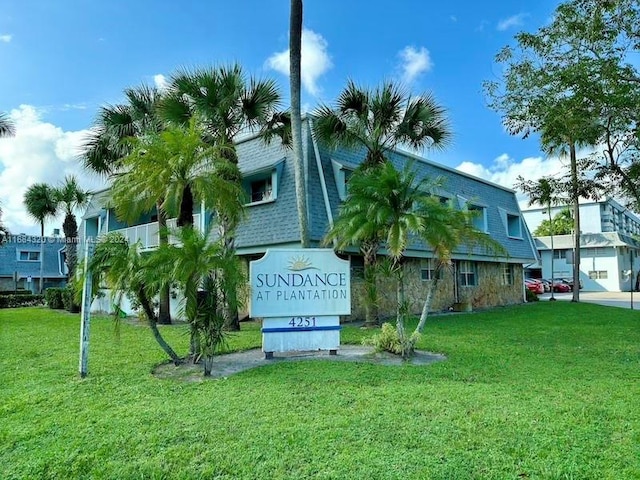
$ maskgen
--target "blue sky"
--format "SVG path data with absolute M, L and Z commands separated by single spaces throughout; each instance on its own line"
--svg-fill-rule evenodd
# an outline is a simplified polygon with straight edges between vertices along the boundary
M 80 142 L 102 104 L 120 102 L 125 87 L 154 82 L 159 85 L 178 69 L 238 62 L 252 75 L 277 79 L 288 106 L 287 50 L 288 46 L 289 2 L 284 0 L 182 1 L 4 0 L 0 19 L 0 111 L 10 113 L 18 124 L 18 136 L 0 140 L 0 200 L 4 211 L 3 220 L 13 232 L 37 233 L 38 229 L 27 217 L 21 203 L 25 188 L 37 181 L 56 183 L 69 173 L 79 174 L 88 188 L 98 188 L 102 183 L 81 171 L 75 156 Z M 404 82 L 413 93 L 430 92 L 446 108 L 454 131 L 454 143 L 444 151 L 426 152 L 428 158 L 510 187 L 518 173 L 533 178 L 557 171 L 560 160 L 544 158 L 535 139 L 525 140 L 504 133 L 498 114 L 488 109 L 482 91 L 482 81 L 494 79 L 499 72 L 493 56 L 521 30 L 534 31 L 550 19 L 558 1 L 427 2 L 423 0 L 399 0 L 393 3 L 370 0 L 306 0 L 304 7 L 303 64 L 303 105 L 310 110 L 320 102 L 331 102 L 350 79 L 365 86 L 375 86 L 386 78 Z

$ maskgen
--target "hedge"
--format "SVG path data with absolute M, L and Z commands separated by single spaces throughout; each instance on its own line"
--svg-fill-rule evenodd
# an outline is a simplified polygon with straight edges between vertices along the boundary
M 64 288 L 51 287 L 53 288 L 47 288 L 45 292 L 45 299 L 47 304 L 49 308 L 54 309 L 64 309 L 64 302 L 63 300 Z
M 22 307 L 42 305 L 44 304 L 44 295 L 39 294 L 35 295 L 17 294 L 19 295 L 0 295 L 0 308 L 9 308 Z
M 0 296 L 15 295 L 32 295 L 32 293 L 30 290 L 22 289 L 20 290 L 14 290 L 0 291 Z

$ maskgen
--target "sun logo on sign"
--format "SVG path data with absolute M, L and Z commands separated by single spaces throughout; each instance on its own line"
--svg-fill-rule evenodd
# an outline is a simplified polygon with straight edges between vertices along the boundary
M 303 256 L 299 256 L 297 257 L 292 257 L 289 262 L 288 269 L 292 271 L 301 271 L 309 269 L 318 269 L 314 267 L 309 259 Z

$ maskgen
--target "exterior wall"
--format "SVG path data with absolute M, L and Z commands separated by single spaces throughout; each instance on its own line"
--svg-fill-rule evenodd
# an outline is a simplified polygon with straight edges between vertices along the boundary
M 635 253 L 632 267 L 629 253 L 626 247 L 599 247 L 602 253 L 598 255 L 592 255 L 593 249 L 587 248 L 581 248 L 580 278 L 583 285 L 583 291 L 591 292 L 606 291 L 628 291 L 631 287 L 631 281 L 622 272 L 632 269 L 636 275 L 640 268 L 640 259 Z M 567 262 L 565 258 L 554 258 L 554 273 L 553 278 L 571 278 L 573 274 L 573 264 Z M 541 252 L 542 274 L 544 278 L 551 278 L 551 253 L 548 249 Z M 590 272 L 606 272 L 606 278 L 591 278 Z
M 602 232 L 601 211 L 601 207 L 599 203 L 594 204 L 580 205 L 580 228 L 582 232 Z
M 431 312 L 447 310 L 457 301 L 471 301 L 473 308 L 487 308 L 497 306 L 523 303 L 523 269 L 521 264 L 514 264 L 514 280 L 512 285 L 501 285 L 503 263 L 478 262 L 478 285 L 471 287 L 460 287 L 459 298 L 455 296 L 454 276 L 452 270 L 445 270 L 433 295 L 430 307 Z M 427 295 L 428 282 L 422 280 L 420 272 L 422 264 L 420 259 L 408 259 L 405 264 L 405 290 L 410 312 L 415 315 L 420 315 Z M 378 288 L 379 292 L 379 308 L 381 317 L 391 317 L 396 315 L 396 283 L 394 279 L 382 279 Z M 350 319 L 364 319 L 364 306 L 361 300 L 364 296 L 364 280 L 352 277 L 352 314 Z

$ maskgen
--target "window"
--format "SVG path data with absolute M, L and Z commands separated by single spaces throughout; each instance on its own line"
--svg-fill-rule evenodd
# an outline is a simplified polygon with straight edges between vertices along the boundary
M 514 265 L 510 264 L 503 264 L 502 267 L 502 279 L 501 284 L 504 285 L 513 285 L 514 283 Z
M 589 278 L 593 280 L 603 279 L 607 279 L 608 277 L 608 271 L 589 271 Z
M 276 200 L 278 193 L 278 179 L 282 174 L 284 166 L 284 159 L 276 163 L 261 169 L 253 171 L 248 173 L 244 173 L 244 177 L 242 183 L 249 201 L 249 205 L 271 202 Z
M 566 260 L 568 251 L 568 249 L 554 249 L 553 256 L 554 259 L 561 260 Z
M 350 270 L 352 279 L 364 279 L 364 258 L 360 256 L 350 256 Z
M 345 200 L 347 196 L 348 191 L 347 184 L 354 171 L 357 167 L 355 165 L 347 164 L 332 159 L 332 168 L 334 176 L 334 179 L 340 200 Z
M 420 276 L 422 281 L 430 281 L 436 279 L 436 273 L 437 261 L 434 259 L 426 259 L 421 261 Z M 442 279 L 442 269 L 438 273 L 438 279 Z
M 19 254 L 19 260 L 22 261 L 39 261 L 40 256 L 40 252 L 36 251 L 20 251 Z
M 509 237 L 516 238 L 522 238 L 522 230 L 520 216 L 517 215 L 507 214 L 507 233 Z
M 253 181 L 250 183 L 250 187 L 251 203 L 262 202 L 272 200 L 273 197 L 272 180 L 271 177 L 265 178 Z
M 591 248 L 587 248 L 582 251 L 582 256 L 585 257 L 603 257 L 608 255 L 608 253 L 607 248 L 599 247 L 595 247 Z
M 477 285 L 477 266 L 475 262 L 469 261 L 460 261 L 458 269 L 459 281 L 461 286 L 473 286 Z
M 473 227 L 482 232 L 486 232 L 487 230 L 486 208 L 481 206 L 475 205 L 468 205 L 468 211 L 472 213 L 471 223 Z

